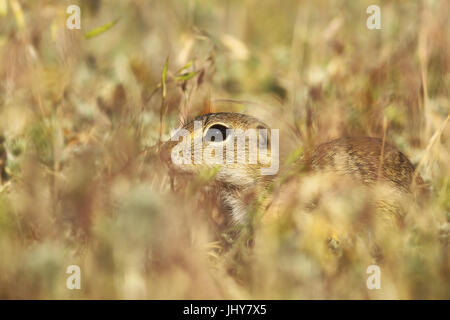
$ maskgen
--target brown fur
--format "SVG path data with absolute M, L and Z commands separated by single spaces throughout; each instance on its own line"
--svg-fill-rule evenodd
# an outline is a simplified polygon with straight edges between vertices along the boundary
M 413 188 L 414 167 L 405 155 L 393 146 L 378 138 L 363 137 L 355 138 L 340 138 L 317 146 L 312 153 L 307 164 L 314 171 L 326 172 L 349 177 L 366 185 L 372 185 L 379 181 L 386 184 L 396 192 L 410 194 Z M 249 194 L 260 192 L 268 187 L 274 176 L 260 176 L 259 171 L 260 166 L 256 164 L 243 164 L 233 163 L 222 165 L 218 173 L 215 177 L 214 183 L 217 187 L 222 209 L 231 216 L 231 220 L 236 223 L 244 223 L 247 219 L 247 199 Z M 255 118 L 243 114 L 233 113 L 216 113 L 199 116 L 195 120 L 202 120 L 202 127 L 207 128 L 216 123 L 222 123 L 233 129 L 268 128 L 264 123 Z M 209 166 L 202 164 L 193 164 L 178 166 L 172 165 L 170 159 L 171 150 L 178 142 L 169 141 L 162 146 L 161 153 L 162 158 L 168 163 L 170 168 L 175 172 L 187 174 L 197 174 Z M 194 131 L 193 121 L 183 127 L 193 136 Z M 418 174 L 414 185 L 423 186 L 422 180 Z
M 372 184 L 378 181 L 385 182 L 405 192 L 410 192 L 415 169 L 406 156 L 393 146 L 387 143 L 383 143 L 382 139 L 369 137 L 359 137 L 355 138 L 340 138 L 320 145 L 315 148 L 311 158 L 311 165 L 314 170 L 325 170 L 332 171 L 338 174 L 348 175 L 359 180 L 365 184 Z M 417 185 L 424 185 L 421 177 L 417 175 L 416 182 Z

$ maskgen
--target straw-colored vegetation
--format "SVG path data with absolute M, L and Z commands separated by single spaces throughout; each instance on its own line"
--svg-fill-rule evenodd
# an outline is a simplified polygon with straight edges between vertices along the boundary
M 382 30 L 368 30 L 366 8 L 377 1 L 320 0 L 316 1 L 225 0 L 121 1 L 0 0 L 0 298 L 180 298 L 367 299 L 450 298 L 449 232 L 450 223 L 450 125 L 445 126 L 450 111 L 450 1 L 380 1 Z M 275 181 L 271 194 L 280 204 L 278 217 L 265 224 L 253 223 L 254 239 L 248 242 L 245 233 L 233 242 L 218 226 L 221 218 L 207 189 L 211 173 L 188 179 L 170 178 L 158 155 L 158 146 L 180 122 L 207 111 L 234 111 L 254 115 L 280 131 L 283 169 L 309 145 L 345 135 L 386 137 L 411 159 L 430 189 L 429 201 L 419 204 L 408 203 L 404 224 L 392 228 L 372 218 L 366 204 L 378 194 L 295 170 L 285 170 Z M 66 29 L 66 7 L 73 3 L 81 6 L 81 30 Z M 66 289 L 66 268 L 70 265 L 81 266 L 81 290 Z M 381 268 L 381 290 L 368 290 L 366 267 L 375 263 Z M 298 185 L 291 194 L 282 194 L 283 186 L 295 180 Z M 311 201 L 319 199 L 318 205 L 311 207 Z

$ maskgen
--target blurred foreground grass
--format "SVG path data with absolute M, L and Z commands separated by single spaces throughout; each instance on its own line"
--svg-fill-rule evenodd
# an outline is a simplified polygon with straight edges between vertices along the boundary
M 450 266 L 448 240 L 450 229 L 450 128 L 443 125 L 450 111 L 450 18 L 449 1 L 381 1 L 382 30 L 367 30 L 366 25 L 368 1 L 175 0 L 171 1 L 40 1 L 0 0 L 0 298 L 229 298 L 315 299 L 322 298 L 450 299 Z M 319 143 L 342 135 L 386 137 L 410 158 L 431 188 L 431 201 L 410 211 L 405 226 L 395 231 L 366 220 L 384 255 L 374 262 L 371 245 L 358 232 L 358 224 L 365 219 L 365 204 L 372 196 L 313 177 L 302 178 L 296 195 L 276 195 L 284 205 L 280 219 L 266 226 L 255 225 L 255 246 L 251 249 L 240 243 L 230 245 L 210 227 L 218 222 L 217 212 L 205 189 L 208 177 L 193 179 L 185 187 L 172 192 L 170 179 L 154 147 L 182 122 L 205 111 L 231 111 L 250 113 L 281 131 L 280 143 L 284 154 L 293 153 L 307 142 Z M 81 266 L 82 290 L 66 289 L 66 267 L 75 264 Z M 81 6 L 81 30 L 66 29 L 66 8 L 73 3 Z M 366 289 L 367 267 L 376 262 L 381 268 L 381 290 Z M 345 235 L 339 243 L 327 243 L 329 225 Z M 323 200 L 312 212 L 305 209 L 315 189 Z M 83 36 L 91 30 L 110 24 L 110 29 Z M 167 60 L 167 72 L 162 71 Z

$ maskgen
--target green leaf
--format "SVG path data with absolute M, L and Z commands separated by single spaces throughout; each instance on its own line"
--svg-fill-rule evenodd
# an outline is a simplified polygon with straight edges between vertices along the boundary
M 206 168 L 200 171 L 196 177 L 196 182 L 200 184 L 208 183 L 208 182 L 212 181 L 218 172 L 220 170 L 221 166 L 215 166 L 211 168 Z
M 196 76 L 199 72 L 197 70 L 196 72 L 192 72 L 184 73 L 180 75 L 176 76 L 176 78 L 174 78 L 178 81 L 186 81 Z
M 286 165 L 290 165 L 299 160 L 303 153 L 304 152 L 303 147 L 299 147 L 290 153 L 287 157 L 285 161 Z
M 94 29 L 84 34 L 85 39 L 89 39 L 97 36 L 105 32 L 110 29 L 118 22 L 120 18 L 118 18 L 114 20 L 113 21 L 101 26 Z
M 161 77 L 162 95 L 164 99 L 166 96 L 166 81 L 168 69 L 168 66 L 169 58 L 167 57 L 164 65 Z
M 193 63 L 194 60 L 192 59 L 185 64 L 187 65 L 185 65 L 176 72 L 177 76 L 178 75 L 183 71 L 191 67 Z

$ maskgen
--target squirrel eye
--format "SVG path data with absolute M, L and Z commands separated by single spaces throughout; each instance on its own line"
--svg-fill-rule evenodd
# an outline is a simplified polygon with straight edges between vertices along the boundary
M 219 124 L 215 124 L 208 129 L 204 137 L 205 142 L 206 141 L 213 142 L 221 142 L 226 140 L 228 136 L 227 135 L 227 127 L 223 125 Z

